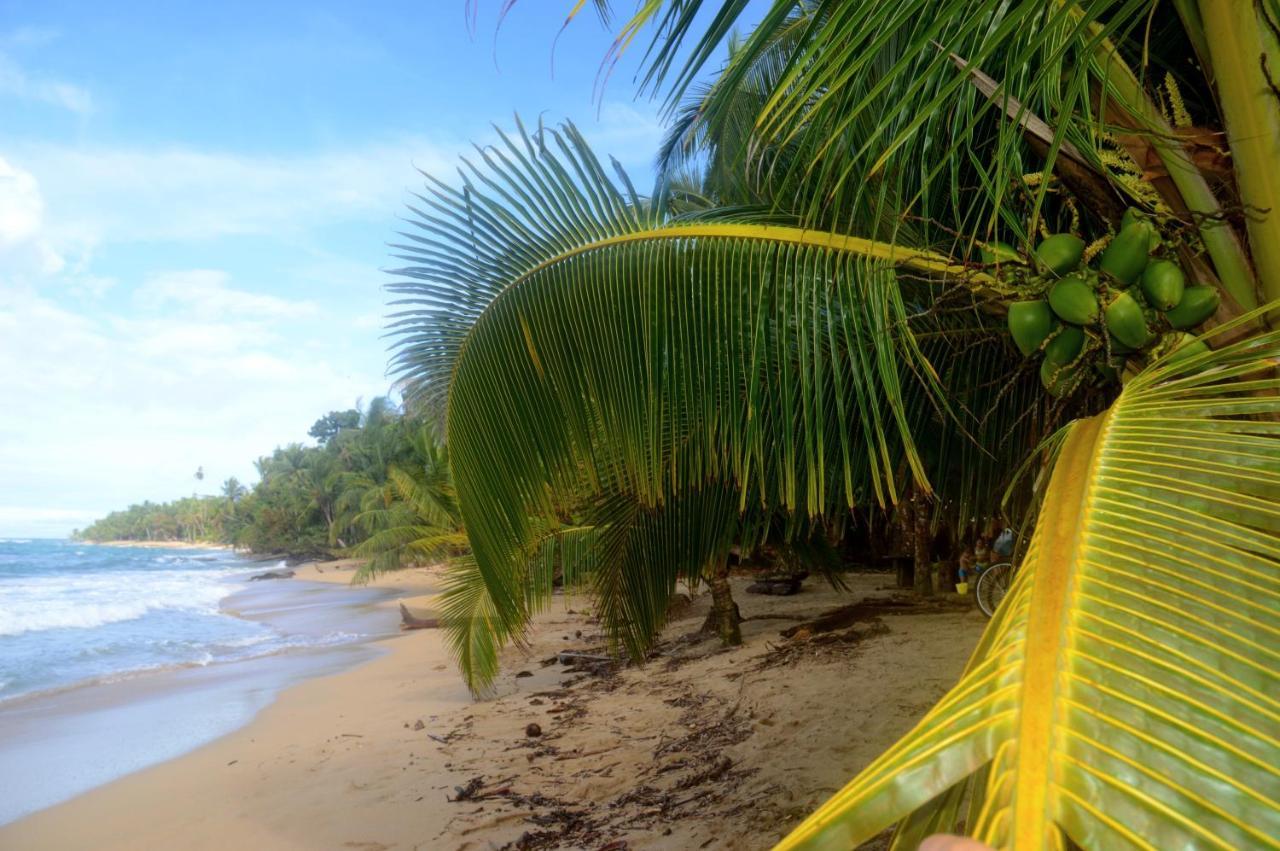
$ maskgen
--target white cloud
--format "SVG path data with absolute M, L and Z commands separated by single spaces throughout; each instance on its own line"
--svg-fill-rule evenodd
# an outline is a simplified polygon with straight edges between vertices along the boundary
M 357 220 L 383 219 L 389 223 L 403 202 L 405 188 L 420 183 L 414 165 L 438 174 L 452 173 L 459 145 L 441 145 L 416 138 L 365 146 L 360 149 L 285 157 L 243 155 L 178 148 L 153 149 L 10 144 L 7 156 L 38 178 L 49 210 L 51 239 L 68 253 L 83 252 L 106 242 L 207 241 L 226 236 L 267 235 L 277 238 L 297 237 L 318 226 Z
M 19 170 L 0 158 L 0 246 L 9 246 L 31 238 L 39 231 L 42 222 L 44 205 L 36 179 L 28 172 Z
M 20 189 L 43 200 L 44 222 L 40 236 L 48 257 L 61 257 L 82 271 L 98 246 L 123 242 L 205 242 L 228 236 L 269 236 L 277 240 L 300 239 L 317 227 L 353 221 L 386 221 L 389 235 L 407 197 L 406 190 L 419 190 L 423 181 L 416 168 L 450 181 L 455 177 L 459 154 L 473 153 L 469 140 L 412 138 L 383 140 L 350 149 L 288 156 L 250 155 L 176 147 L 151 148 L 10 143 L 3 152 L 9 171 L 32 178 Z M 608 102 L 598 116 L 578 123 L 605 164 L 614 155 L 625 165 L 641 192 L 648 188 L 649 166 L 663 132 L 656 114 L 626 103 Z M 16 207 L 14 213 L 31 217 L 32 210 Z M 496 140 L 489 134 L 474 141 L 484 144 Z
M 648 188 L 649 171 L 662 141 L 664 129 L 655 109 L 643 110 L 630 103 L 612 101 L 602 104 L 597 121 L 578 123 L 579 128 L 587 138 L 598 156 L 607 164 L 610 155 L 620 161 L 626 168 L 638 191 L 645 192 Z
M 60 108 L 81 116 L 86 116 L 93 112 L 93 100 L 89 91 L 83 87 L 63 81 L 29 74 L 8 57 L 0 53 L 0 94 L 24 100 L 40 102 Z M 29 44 L 43 36 L 39 31 L 31 30 L 24 35 L 20 33 L 21 43 Z
M 64 261 L 43 236 L 45 203 L 36 178 L 29 172 L 18 168 L 0 156 L 0 261 L 14 270 L 28 270 L 43 275 L 53 274 L 62 269 Z
M 290 440 L 303 440 L 309 424 L 325 411 L 349 407 L 358 396 L 368 397 L 387 385 L 377 374 L 357 374 L 332 362 L 333 352 L 316 352 L 281 337 L 257 319 L 236 315 L 195 319 L 160 314 L 143 319 L 63 307 L 28 287 L 0 287 L 0 396 L 6 403 L 0 418 L 0 477 L 13 504 L 17 493 L 34 514 L 0 508 L 0 535 L 62 534 L 92 518 L 142 499 L 166 499 L 192 492 L 192 472 L 202 464 L 214 483 L 232 475 L 252 481 L 253 459 Z
M 297 318 L 315 315 L 318 309 L 313 301 L 292 301 L 275 296 L 250 292 L 229 287 L 227 273 L 220 270 L 197 269 L 161 273 L 152 276 L 133 292 L 134 301 L 140 306 L 152 310 L 170 309 L 208 319 L 234 315 L 245 315 L 262 318 L 272 317 Z
M 378 330 L 385 327 L 387 320 L 382 313 L 370 313 L 357 316 L 349 320 L 352 327 L 362 330 Z
M 13 47 L 22 47 L 26 48 L 41 47 L 51 43 L 59 38 L 61 34 L 59 30 L 47 27 L 31 26 L 21 26 L 0 37 L 0 44 Z
M 90 524 L 95 518 L 94 512 L 85 510 L 0 505 L 0 529 L 16 530 L 9 536 L 23 538 L 62 537 L 72 528 L 82 528 Z
M 466 143 L 414 138 L 286 157 L 175 148 L 131 148 L 6 141 L 0 153 L 0 400 L 0 479 L 14 502 L 38 508 L 0 509 L 0 535 L 63 534 L 86 520 L 143 499 L 166 499 L 192 492 L 194 468 L 203 465 L 211 481 L 254 478 L 252 459 L 304 434 L 316 417 L 384 390 L 377 287 L 386 276 L 317 235 L 341 226 L 385 223 L 385 239 L 392 237 L 408 190 L 422 186 L 415 166 L 448 180 Z M 608 104 L 599 120 L 579 123 L 602 157 L 612 153 L 629 166 L 641 192 L 648 176 L 637 166 L 649 160 L 661 131 L 655 119 L 635 107 Z M 186 251 L 204 258 L 243 244 L 236 237 L 253 237 L 269 266 L 311 286 L 308 300 L 290 299 L 215 267 L 219 261 L 181 259 Z M 368 290 L 369 299 L 341 317 L 326 299 L 336 294 Z M 102 258 L 149 256 L 154 247 L 161 262 L 111 266 Z M 119 251 L 131 242 L 143 251 Z

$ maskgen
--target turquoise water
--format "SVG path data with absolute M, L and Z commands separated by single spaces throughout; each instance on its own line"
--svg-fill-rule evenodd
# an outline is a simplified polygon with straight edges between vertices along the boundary
M 376 652 L 364 643 L 397 632 L 398 615 L 375 604 L 388 598 L 388 592 L 296 580 L 247 581 L 254 574 L 279 565 L 248 561 L 227 551 L 103 547 L 65 541 L 0 539 L 0 825 L 124 775 L 171 758 L 243 726 L 284 687 L 307 678 L 332 673 L 370 659 Z

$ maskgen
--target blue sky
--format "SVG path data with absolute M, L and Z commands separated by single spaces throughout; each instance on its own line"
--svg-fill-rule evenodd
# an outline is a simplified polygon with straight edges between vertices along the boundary
M 451 175 L 459 152 L 492 138 L 491 122 L 509 126 L 516 111 L 529 120 L 573 118 L 602 153 L 612 153 L 645 185 L 662 128 L 655 103 L 635 99 L 632 78 L 638 53 L 623 60 L 599 100 L 592 97 L 601 60 L 613 36 L 587 11 L 574 23 L 551 50 L 569 0 L 524 0 L 496 30 L 497 0 L 480 0 L 474 35 L 468 30 L 463 0 L 381 3 L 73 3 L 0 1 L 0 470 L 0 536 L 57 536 L 132 501 L 170 499 L 198 489 L 192 473 L 203 465 L 206 491 L 228 476 L 253 480 L 252 460 L 279 444 L 301 439 L 319 415 L 387 391 L 385 340 L 380 339 L 388 251 L 407 192 L 421 183 L 413 168 Z

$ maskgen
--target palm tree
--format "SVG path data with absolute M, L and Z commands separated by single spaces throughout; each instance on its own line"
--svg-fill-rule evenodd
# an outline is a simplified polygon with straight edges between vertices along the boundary
M 390 462 L 385 469 L 385 477 L 376 482 L 363 474 L 352 474 L 344 478 L 345 487 L 339 499 L 344 527 L 368 535 L 361 543 L 349 548 L 348 554 L 366 560 L 353 576 L 353 583 L 364 583 L 381 573 L 432 560 L 459 556 L 466 551 L 467 539 L 462 528 L 450 477 L 447 448 L 439 442 L 430 426 L 420 425 L 406 438 L 411 454 L 408 459 Z
M 236 477 L 230 477 L 222 484 L 221 491 L 228 504 L 233 506 L 248 494 L 248 490 L 244 485 L 240 483 Z
M 592 557 L 611 626 L 634 651 L 659 625 L 676 577 L 710 571 L 730 545 L 785 517 L 796 535 L 834 523 L 849 510 L 935 496 L 934 510 L 965 513 L 1007 491 L 1007 509 L 1036 519 L 1017 580 L 960 682 L 916 728 L 794 832 L 783 847 L 851 847 L 896 823 L 895 848 L 914 848 L 927 833 L 960 829 L 998 847 L 1241 847 L 1271 844 L 1280 833 L 1277 653 L 1280 589 L 1280 337 L 1266 315 L 1280 297 L 1280 111 L 1272 75 L 1280 66 L 1276 2 L 945 0 L 782 2 L 775 2 L 684 117 L 700 178 L 662 181 L 649 197 L 607 172 L 573 126 L 518 131 L 465 166 L 460 187 L 430 179 L 404 235 L 397 367 L 409 400 L 445 422 L 458 501 L 475 557 L 455 575 L 454 646 L 474 687 L 493 674 L 491 641 L 517 637 L 537 603 L 538 541 L 587 506 Z M 747 4 L 725 2 L 698 36 L 700 0 L 643 3 L 616 43 L 626 46 L 647 23 L 657 28 L 644 81 L 679 104 Z M 1181 305 L 1133 285 L 1151 254 L 1189 278 L 1215 317 L 1182 321 Z M 1025 310 L 1044 310 L 1045 331 L 1020 353 L 1004 330 Z M 1068 263 L 1040 239 L 1056 230 L 1080 236 Z M 1084 280 L 1079 312 L 1066 303 L 1072 275 Z M 1224 127 L 1230 159 L 1217 152 L 1212 127 Z M 1129 322 L 1122 295 L 1148 311 Z

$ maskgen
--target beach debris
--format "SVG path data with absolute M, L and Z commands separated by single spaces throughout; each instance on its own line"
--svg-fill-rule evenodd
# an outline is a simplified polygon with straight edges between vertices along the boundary
M 868 597 L 857 603 L 831 609 L 814 619 L 781 631 L 781 635 L 786 638 L 792 638 L 803 632 L 812 635 L 837 631 L 848 627 L 858 622 L 869 621 L 886 612 L 907 613 L 922 606 L 918 601 L 908 598 L 896 597 L 878 598 Z
M 616 665 L 616 661 L 612 656 L 572 651 L 562 651 L 556 655 L 558 662 L 562 665 L 569 666 L 566 672 L 582 672 L 597 676 L 601 676 L 614 672 Z
M 419 718 L 414 724 L 412 729 L 415 731 L 420 731 L 425 729 L 425 723 Z
M 237 764 L 239 760 L 237 759 L 233 759 L 227 763 L 227 767 Z
M 557 654 L 557 659 L 560 664 L 565 665 L 570 665 L 575 663 L 584 661 L 593 662 L 609 662 L 613 661 L 611 657 L 604 655 L 567 651 L 563 651 Z
M 525 735 L 528 737 L 538 737 L 542 735 L 542 729 L 539 724 L 535 722 L 530 722 L 525 729 Z
M 483 776 L 475 776 L 468 781 L 464 786 L 455 786 L 455 793 L 454 797 L 450 798 L 446 795 L 447 801 L 456 802 L 474 800 L 478 794 L 484 787 Z
M 745 588 L 747 593 L 780 596 L 789 596 L 799 593 L 802 586 L 803 578 L 799 576 L 788 576 L 764 577 Z
M 801 659 L 814 659 L 826 656 L 847 656 L 865 639 L 890 633 L 890 628 L 880 617 L 872 617 L 869 621 L 827 631 L 815 632 L 812 623 L 802 625 L 794 630 L 787 630 L 789 641 L 779 644 L 767 643 L 768 652 L 756 657 L 750 670 L 756 672 L 772 668 L 793 666 Z
M 688 789 L 712 781 L 720 779 L 732 769 L 734 764 L 732 759 L 726 755 L 722 755 L 709 766 L 701 772 L 684 777 L 675 785 L 674 789 Z
M 475 781 L 457 789 L 455 800 L 473 801 L 499 799 L 504 818 L 510 807 L 535 826 L 502 848 L 517 851 L 573 847 L 601 851 L 625 851 L 631 846 L 619 834 L 641 831 L 661 832 L 675 820 L 723 818 L 722 800 L 757 770 L 741 766 L 725 751 L 754 734 L 750 713 L 720 695 L 683 688 L 665 702 L 684 710 L 671 728 L 682 732 L 678 737 L 663 736 L 652 748 L 653 763 L 637 767 L 636 783 L 617 796 L 595 801 L 554 797 L 543 792 L 525 791 L 516 777 L 487 783 Z M 579 747 L 561 752 L 542 743 L 524 746 L 546 748 L 539 754 L 571 767 L 574 779 L 583 780 L 595 776 L 608 777 L 618 764 L 604 756 L 617 749 L 616 743 L 605 747 Z M 585 680 L 580 692 L 573 692 L 569 701 L 551 709 L 581 709 L 582 692 L 596 692 L 610 687 L 602 680 Z
M 524 678 L 533 676 L 532 672 L 527 670 L 521 670 L 515 674 L 515 678 Z
M 250 577 L 249 581 L 255 581 L 291 578 L 295 576 L 295 571 L 291 570 L 273 570 L 264 572 Z
M 404 604 L 400 602 L 399 607 L 402 619 L 401 630 L 431 629 L 440 627 L 439 619 L 435 618 L 420 618 L 411 614 Z
M 510 797 L 514 793 L 509 783 L 517 778 L 513 776 L 505 778 L 490 786 L 486 786 L 483 777 L 478 775 L 470 779 L 465 786 L 455 786 L 455 797 L 449 798 L 446 794 L 446 799 L 451 802 L 474 801 L 502 797 Z

